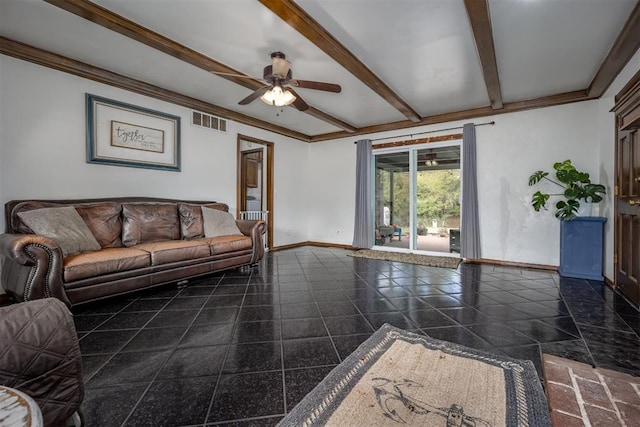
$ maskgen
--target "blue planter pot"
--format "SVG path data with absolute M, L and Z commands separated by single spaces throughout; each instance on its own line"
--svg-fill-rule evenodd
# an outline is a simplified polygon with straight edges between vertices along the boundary
M 571 221 L 561 221 L 560 256 L 560 265 L 558 271 L 561 276 L 603 281 L 604 237 L 604 225 L 607 219 L 603 217 L 578 217 Z

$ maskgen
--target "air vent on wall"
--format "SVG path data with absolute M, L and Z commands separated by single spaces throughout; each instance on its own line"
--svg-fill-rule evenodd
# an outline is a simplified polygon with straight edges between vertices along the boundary
M 196 111 L 192 111 L 192 125 L 214 130 L 225 132 L 227 131 L 227 124 L 226 120 L 204 113 Z

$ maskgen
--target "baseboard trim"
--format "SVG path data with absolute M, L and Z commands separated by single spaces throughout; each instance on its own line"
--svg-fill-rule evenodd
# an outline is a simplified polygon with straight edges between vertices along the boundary
M 270 248 L 270 252 L 275 252 L 283 250 L 297 248 L 301 247 L 306 246 L 306 242 L 302 242 L 298 243 L 292 244 L 277 246 Z
M 465 263 L 478 264 L 483 264 L 503 266 L 514 267 L 518 268 L 531 269 L 535 269 L 556 271 L 558 270 L 558 266 L 538 264 L 515 262 L 507 261 L 490 259 L 482 258 L 477 259 L 465 259 Z
M 319 247 L 334 248 L 352 250 L 356 250 L 355 246 L 342 244 L 321 242 L 310 241 L 306 243 L 311 246 Z
M 477 259 L 465 259 L 464 262 L 474 264 L 484 264 L 491 265 L 506 266 L 527 269 L 535 269 L 555 271 L 558 271 L 558 266 L 538 264 L 506 261 L 482 258 Z M 308 246 L 332 248 L 351 250 L 356 250 L 357 248 L 351 245 L 348 245 L 333 243 L 310 241 L 296 243 L 274 247 L 271 252 Z
M 612 280 L 605 276 L 604 280 L 605 284 L 606 284 L 613 289 L 616 289 L 615 283 Z
M 321 247 L 328 248 L 334 248 L 350 250 L 355 250 L 356 248 L 351 245 L 346 245 L 342 244 L 321 242 L 309 241 L 301 242 L 298 243 L 279 246 L 273 248 L 269 251 L 278 251 L 282 250 L 302 247 L 307 246 Z

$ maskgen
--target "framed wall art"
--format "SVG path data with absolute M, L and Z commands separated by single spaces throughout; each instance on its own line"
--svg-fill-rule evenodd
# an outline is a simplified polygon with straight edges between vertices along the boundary
M 176 171 L 180 171 L 180 117 L 89 94 L 86 94 L 87 134 L 87 162 L 120 166 Z

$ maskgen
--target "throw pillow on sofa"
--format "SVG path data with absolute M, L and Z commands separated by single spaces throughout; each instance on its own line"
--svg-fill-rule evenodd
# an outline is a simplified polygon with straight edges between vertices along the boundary
M 205 237 L 215 237 L 231 235 L 242 235 L 242 233 L 237 226 L 236 221 L 231 213 L 205 207 L 202 207 L 203 220 L 204 226 L 204 233 Z
M 61 248 L 64 256 L 80 252 L 100 250 L 101 246 L 91 232 L 74 207 L 69 206 L 67 207 L 44 208 L 21 212 L 17 214 L 26 225 L 35 233 L 53 239 Z
M 179 203 L 178 208 L 180 219 L 181 234 L 183 239 L 190 240 L 204 237 L 204 232 L 202 212 L 202 207 L 205 207 L 222 211 L 227 212 L 227 205 L 222 203 L 212 203 L 204 205 L 183 203 Z

